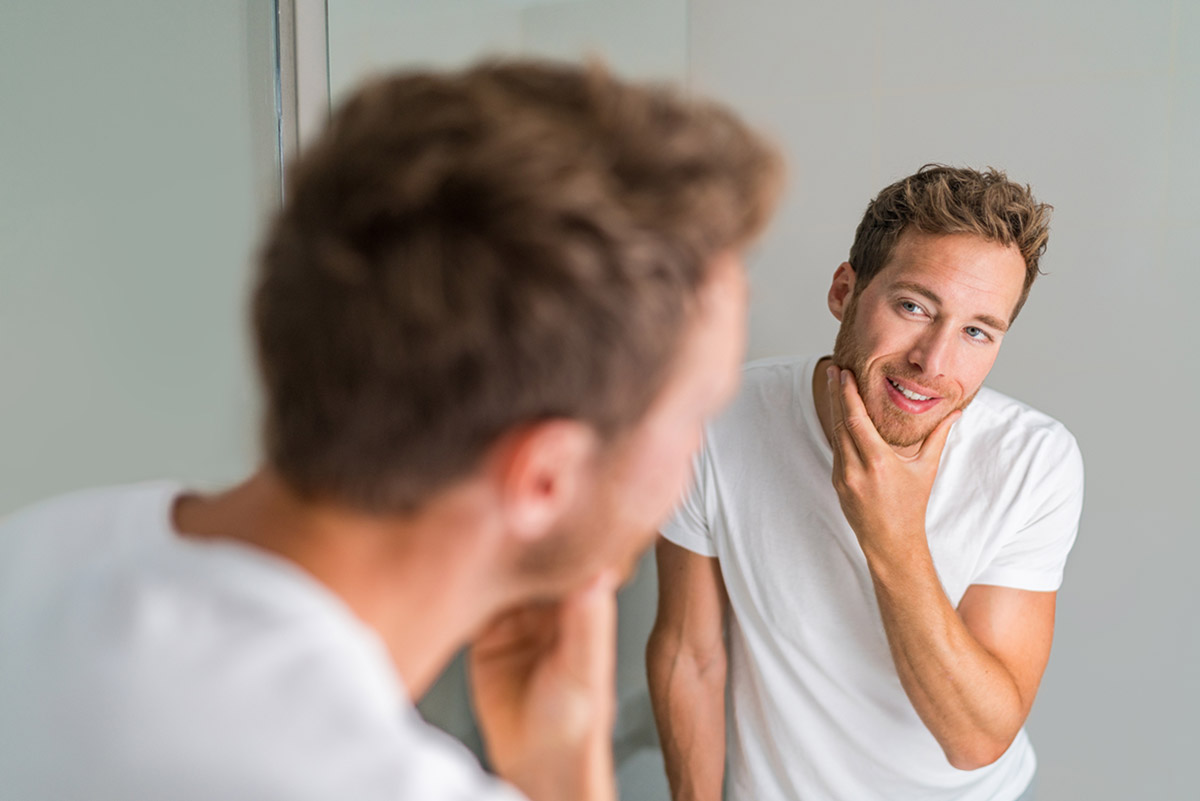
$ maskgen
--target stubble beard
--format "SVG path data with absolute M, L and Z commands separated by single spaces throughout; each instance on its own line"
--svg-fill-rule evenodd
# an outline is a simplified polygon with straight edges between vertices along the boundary
M 876 381 L 866 379 L 866 371 L 869 354 L 862 346 L 854 332 L 857 299 L 852 299 L 848 305 L 835 340 L 833 361 L 838 367 L 850 370 L 853 374 L 868 415 L 881 437 L 893 448 L 905 449 L 922 443 L 944 418 L 954 411 L 968 406 L 977 394 L 977 390 L 955 406 L 934 417 L 909 414 L 896 407 L 888 398 L 879 396 L 884 392 Z M 919 381 L 920 377 L 904 365 L 882 366 L 886 374 Z

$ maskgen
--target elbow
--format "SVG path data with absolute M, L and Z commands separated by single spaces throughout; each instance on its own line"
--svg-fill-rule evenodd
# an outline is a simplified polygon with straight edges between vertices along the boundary
M 700 648 L 691 643 L 684 642 L 679 638 L 653 630 L 648 641 L 646 651 L 646 665 L 652 691 L 659 685 L 666 685 L 687 677 L 687 682 L 724 687 L 726 676 L 726 655 L 723 642 L 719 641 L 707 647 Z
M 650 693 L 652 698 L 658 695 L 669 682 L 679 651 L 678 642 L 666 637 L 661 636 L 653 631 L 647 643 L 645 654 L 645 663 Z
M 655 628 L 651 633 L 646 645 L 645 656 L 645 661 L 648 674 L 654 675 L 662 665 L 671 663 L 678 652 L 678 643 L 662 634 Z
M 984 736 L 980 736 L 967 743 L 960 744 L 953 746 L 944 746 L 944 752 L 951 766 L 959 770 L 968 771 L 978 770 L 993 764 L 1005 754 L 1014 738 L 1007 739 Z

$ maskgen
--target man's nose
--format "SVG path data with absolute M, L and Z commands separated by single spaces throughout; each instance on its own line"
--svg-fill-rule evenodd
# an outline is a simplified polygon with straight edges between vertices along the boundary
M 946 373 L 952 356 L 953 340 L 954 331 L 946 326 L 935 324 L 929 326 L 914 343 L 908 354 L 908 360 L 926 376 L 937 377 Z

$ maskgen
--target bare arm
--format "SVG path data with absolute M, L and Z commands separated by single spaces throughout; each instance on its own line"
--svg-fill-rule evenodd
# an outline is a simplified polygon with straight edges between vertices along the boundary
M 723 630 L 728 601 L 717 559 L 698 555 L 661 538 L 656 551 L 659 581 L 658 615 L 646 649 L 649 687 L 663 751 L 673 801 L 717 801 L 721 798 L 725 753 L 725 711 L 726 653 Z
M 1006 751 L 1028 716 L 1049 655 L 1053 633 L 1055 594 L 980 585 L 970 587 L 955 611 L 940 585 L 927 544 L 924 518 L 943 447 L 956 415 L 947 417 L 926 440 L 916 456 L 900 457 L 882 440 L 866 413 L 852 376 L 835 370 L 829 383 L 833 418 L 834 481 L 843 509 L 867 559 L 893 659 L 902 684 L 917 713 L 941 745 L 951 765 L 969 771 L 992 763 Z
M 919 565 L 892 565 L 884 569 L 876 559 L 872 574 L 887 637 L 900 680 L 917 713 L 941 745 L 951 765 L 966 771 L 991 764 L 1006 751 L 1028 716 L 1051 650 L 1056 594 L 982 585 L 970 586 L 956 610 L 952 608 L 929 562 L 927 570 Z

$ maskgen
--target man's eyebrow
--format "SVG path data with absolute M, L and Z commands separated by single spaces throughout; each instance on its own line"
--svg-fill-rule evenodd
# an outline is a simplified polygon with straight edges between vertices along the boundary
M 984 314 L 975 316 L 975 321 L 976 320 L 1003 333 L 1006 333 L 1008 329 L 1008 324 L 990 315 Z
M 891 286 L 895 289 L 904 290 L 924 296 L 936 304 L 941 305 L 943 300 L 934 292 L 921 284 L 907 281 L 898 281 Z M 1006 334 L 1009 324 L 989 314 L 978 314 L 973 319 Z
M 892 285 L 894 289 L 906 290 L 918 294 L 922 295 L 931 300 L 936 304 L 941 305 L 942 301 L 940 297 L 931 290 L 922 285 L 913 282 L 905 281 L 898 281 Z

